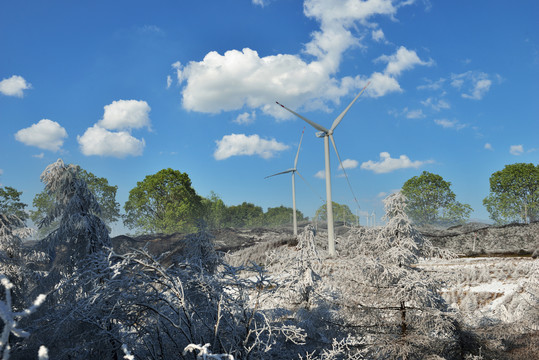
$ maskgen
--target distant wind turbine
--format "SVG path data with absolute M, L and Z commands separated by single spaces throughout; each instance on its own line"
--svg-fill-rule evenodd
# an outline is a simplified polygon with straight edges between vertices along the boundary
M 326 192 L 326 200 L 328 231 L 328 251 L 330 256 L 335 256 L 335 243 L 334 232 L 333 213 L 331 191 L 330 164 L 329 149 L 329 139 L 331 139 L 334 149 L 340 162 L 340 157 L 337 150 L 333 136 L 333 132 L 354 103 L 368 86 L 369 86 L 369 82 L 359 93 L 345 109 L 334 121 L 330 129 L 328 129 L 308 119 L 288 108 L 278 102 L 276 103 L 285 109 L 308 123 L 319 131 L 315 136 L 324 138 L 325 164 Z
M 297 231 L 296 205 L 295 188 L 295 174 L 297 171 L 297 164 L 303 136 L 304 132 L 304 128 L 301 136 L 296 156 L 294 162 L 294 167 L 290 169 L 281 172 L 265 177 L 266 178 L 272 177 L 278 175 L 289 173 L 292 173 L 292 192 L 293 212 L 293 222 L 294 236 L 297 236 L 298 232 Z

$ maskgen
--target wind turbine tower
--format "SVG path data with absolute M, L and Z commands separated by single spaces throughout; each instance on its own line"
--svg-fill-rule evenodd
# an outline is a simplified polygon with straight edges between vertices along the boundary
M 330 129 L 328 129 L 306 118 L 281 104 L 277 102 L 280 106 L 306 122 L 319 131 L 316 136 L 320 138 L 324 138 L 325 168 L 326 190 L 326 197 L 328 241 L 328 251 L 330 256 L 335 256 L 335 244 L 334 231 L 333 212 L 331 190 L 330 163 L 329 148 L 329 143 L 330 139 L 337 155 L 340 159 L 333 136 L 334 131 L 351 107 L 367 87 L 371 83 L 368 83 L 359 93 L 345 109 L 334 121 Z
M 295 174 L 297 171 L 297 164 L 303 136 L 304 134 L 304 127 L 301 137 L 294 163 L 294 167 L 290 169 L 281 172 L 265 177 L 266 178 L 272 177 L 274 176 L 288 173 L 292 173 L 292 186 L 293 218 L 293 226 L 294 236 L 297 236 L 298 232 L 297 231 L 296 205 L 295 188 Z M 297 174 L 301 176 L 299 173 Z

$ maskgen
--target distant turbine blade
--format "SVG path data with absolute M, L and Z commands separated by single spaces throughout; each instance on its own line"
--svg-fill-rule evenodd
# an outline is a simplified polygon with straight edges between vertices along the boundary
M 319 195 L 319 194 L 310 184 L 297 170 L 296 172 L 297 176 L 298 174 L 302 180 L 310 187 L 311 191 L 315 194 L 324 202 L 326 201 Z
M 300 118 L 308 123 L 316 129 L 325 133 L 327 133 L 330 131 L 329 130 L 318 124 L 306 118 L 290 109 L 286 107 L 278 102 L 275 102 L 283 108 Z
M 294 169 L 297 169 L 297 164 L 300 150 L 303 136 L 304 134 L 305 126 L 302 131 L 302 135 L 301 136 L 300 141 L 297 152 L 294 163 Z
M 338 159 L 339 161 L 340 166 L 342 169 L 349 186 L 351 192 L 358 207 L 360 207 L 359 203 L 356 197 L 351 185 L 344 167 L 337 149 L 336 146 L 333 135 L 328 136 L 330 137 L 332 143 Z
M 334 122 L 331 128 L 330 127 L 330 132 L 334 132 L 333 131 L 338 125 L 349 110 L 351 107 L 364 91 L 370 84 L 370 81 L 359 93 L 345 109 L 334 121 Z
M 265 177 L 265 179 L 271 177 L 283 174 L 290 173 L 295 171 L 295 169 L 288 169 L 288 170 L 281 172 L 271 175 Z

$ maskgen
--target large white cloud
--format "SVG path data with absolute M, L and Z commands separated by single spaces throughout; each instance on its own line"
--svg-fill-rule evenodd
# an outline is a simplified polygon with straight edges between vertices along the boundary
M 85 133 L 81 136 L 77 136 L 81 151 L 84 155 L 91 156 L 89 155 L 110 156 L 119 158 L 123 158 L 127 156 L 138 156 L 142 155 L 145 144 L 144 139 L 139 140 L 126 131 L 113 132 L 101 127 L 97 124 L 92 127 L 87 129 Z
M 214 158 L 217 160 L 223 160 L 233 156 L 246 155 L 248 156 L 257 155 L 265 159 L 273 157 L 277 152 L 285 150 L 290 147 L 273 139 L 270 140 L 262 139 L 256 134 L 248 136 L 244 134 L 232 134 L 230 135 L 226 135 L 220 140 L 216 140 L 217 148 L 214 153 Z
M 104 106 L 104 113 L 103 118 L 98 123 L 99 126 L 109 130 L 121 130 L 146 127 L 150 127 L 150 122 L 149 113 L 151 109 L 146 101 L 130 100 L 119 100 L 117 101 L 113 101 L 111 104 Z
M 82 136 L 77 136 L 81 151 L 85 155 L 89 156 L 93 155 L 123 158 L 127 156 L 138 156 L 142 155 L 145 145 L 144 139 L 138 139 L 131 135 L 131 130 L 145 127 L 150 128 L 151 124 L 149 116 L 150 108 L 146 101 L 138 100 L 117 100 L 108 105 L 104 106 L 104 114 L 102 119 L 98 121 L 95 125 L 87 129 Z
M 292 116 L 273 104 L 276 99 L 292 108 L 302 107 L 308 110 L 320 109 L 327 110 L 330 104 L 338 104 L 342 96 L 362 87 L 369 80 L 368 76 L 346 77 L 338 79 L 335 75 L 339 69 L 343 51 L 360 44 L 360 39 L 352 34 L 351 29 L 359 23 L 366 25 L 372 17 L 379 15 L 393 17 L 399 7 L 411 3 L 407 1 L 375 0 L 360 1 L 348 0 L 329 1 L 325 0 L 305 0 L 304 5 L 305 16 L 316 19 L 320 24 L 320 30 L 313 33 L 311 41 L 305 45 L 304 53 L 314 56 L 314 61 L 306 62 L 299 55 L 282 54 L 260 57 L 256 51 L 248 48 L 226 51 L 222 55 L 216 52 L 210 52 L 200 61 L 192 61 L 184 65 L 177 62 L 172 65 L 176 69 L 178 82 L 183 85 L 181 93 L 183 107 L 188 110 L 210 113 L 248 108 L 259 109 L 278 118 L 286 118 Z M 393 91 L 402 91 L 396 79 L 401 72 L 414 66 L 428 64 L 418 58 L 416 53 L 401 47 L 394 55 L 383 57 L 379 60 L 388 62 L 386 73 L 374 73 L 370 78 L 374 85 L 366 92 L 372 96 L 382 96 Z
M 11 77 L 0 81 L 0 91 L 3 95 L 10 96 L 23 97 L 24 94 L 23 91 L 31 88 L 31 84 L 27 82 L 23 77 L 15 75 Z
M 19 130 L 15 135 L 16 140 L 30 146 L 35 146 L 39 148 L 56 152 L 62 147 L 64 140 L 68 136 L 66 130 L 57 122 L 46 119 L 42 119 L 36 124 L 31 125 L 30 127 Z
M 370 170 L 376 173 L 386 173 L 394 171 L 399 169 L 412 168 L 418 168 L 427 163 L 432 163 L 432 161 L 411 161 L 408 156 L 402 155 L 398 158 L 392 158 L 388 152 L 380 152 L 380 161 L 377 162 L 370 160 L 361 164 L 361 169 Z

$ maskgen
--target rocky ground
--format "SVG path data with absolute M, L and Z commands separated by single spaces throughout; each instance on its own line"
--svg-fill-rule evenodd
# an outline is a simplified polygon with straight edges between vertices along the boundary
M 539 248 L 539 223 L 527 224 L 514 224 L 497 227 L 481 223 L 467 223 L 467 224 L 444 229 L 432 227 L 423 227 L 418 230 L 437 247 L 449 249 L 461 255 L 470 256 L 481 256 L 512 255 L 529 256 Z M 225 253 L 240 250 L 267 241 L 287 243 L 294 243 L 294 238 L 291 226 L 281 228 L 260 228 L 244 229 L 224 228 L 210 232 L 213 237 L 216 250 Z M 122 254 L 131 248 L 140 248 L 146 245 L 149 252 L 156 255 L 166 252 L 174 252 L 181 251 L 182 241 L 186 235 L 179 234 L 156 234 L 131 237 L 125 235 L 117 236 L 112 239 L 114 250 Z M 350 228 L 341 224 L 336 224 L 335 232 L 337 237 L 346 235 Z M 305 224 L 300 224 L 300 233 L 302 228 Z

